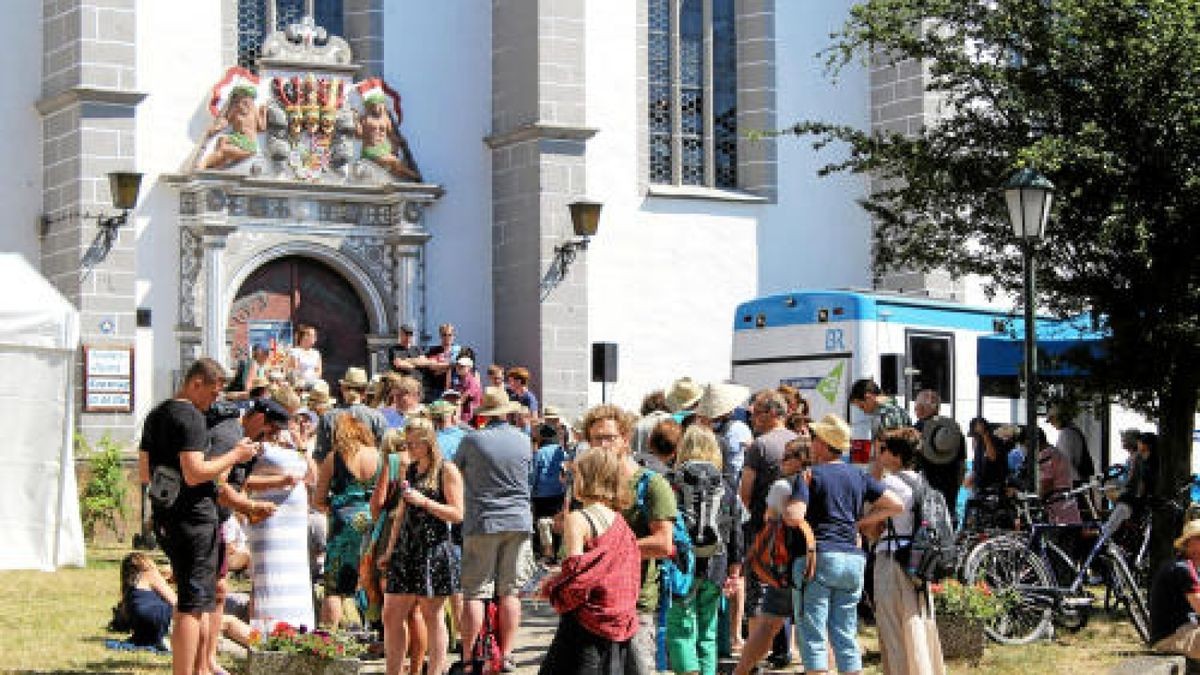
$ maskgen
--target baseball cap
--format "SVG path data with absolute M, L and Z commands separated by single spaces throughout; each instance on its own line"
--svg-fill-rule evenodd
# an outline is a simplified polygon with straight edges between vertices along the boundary
M 267 421 L 279 424 L 286 424 L 289 420 L 291 416 L 287 409 L 278 402 L 272 399 L 263 397 L 254 400 L 249 409 L 247 414 L 263 413 Z
M 400 332 L 410 334 L 415 334 L 415 328 L 411 324 L 405 323 L 400 325 Z

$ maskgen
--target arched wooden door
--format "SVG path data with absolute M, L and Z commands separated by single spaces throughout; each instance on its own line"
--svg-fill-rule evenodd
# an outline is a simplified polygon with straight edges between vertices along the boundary
M 369 367 L 365 335 L 370 331 L 365 309 L 353 287 L 335 270 L 319 261 L 301 256 L 286 256 L 269 262 L 250 274 L 239 289 L 231 308 L 228 327 L 234 363 L 246 356 L 252 343 L 268 345 L 273 341 L 282 352 L 291 345 L 295 328 L 303 324 L 313 325 L 318 331 L 317 347 L 322 353 L 325 380 L 337 391 L 337 382 L 349 366 Z

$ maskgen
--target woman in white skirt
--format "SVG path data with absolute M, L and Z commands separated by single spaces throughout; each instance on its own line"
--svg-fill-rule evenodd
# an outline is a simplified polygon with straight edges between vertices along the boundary
M 274 515 L 259 522 L 250 524 L 247 529 L 251 558 L 253 589 L 250 613 L 251 625 L 267 633 L 282 621 L 295 627 L 304 626 L 311 630 L 316 628 L 308 554 L 308 503 L 306 480 L 313 474 L 313 467 L 306 457 L 295 449 L 276 442 L 281 425 L 268 425 L 263 439 L 263 452 L 255 462 L 245 486 L 255 499 L 269 501 L 277 505 Z M 274 400 L 260 399 L 246 415 L 255 414 L 261 408 L 270 408 L 269 421 L 272 413 L 286 418 L 287 412 Z
M 914 530 L 913 513 L 914 487 L 924 480 L 912 467 L 919 448 L 920 437 L 914 428 L 888 430 L 879 446 L 878 462 L 887 474 L 883 481 L 884 485 L 902 501 L 905 510 L 884 526 L 874 554 L 874 596 L 883 674 L 888 675 L 944 675 L 945 667 L 928 591 L 923 589 L 919 592 L 902 566 L 894 560 L 894 550 L 908 542 Z

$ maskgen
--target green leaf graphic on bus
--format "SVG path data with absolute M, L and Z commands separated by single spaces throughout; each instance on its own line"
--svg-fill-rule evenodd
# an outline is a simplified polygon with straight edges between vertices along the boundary
M 816 388 L 816 391 L 830 403 L 834 403 L 837 396 L 845 363 L 839 363 L 828 375 L 823 378 Z

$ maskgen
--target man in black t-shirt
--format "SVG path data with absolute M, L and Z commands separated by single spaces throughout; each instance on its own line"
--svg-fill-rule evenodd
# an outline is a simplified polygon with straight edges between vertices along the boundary
M 398 343 L 388 348 L 388 363 L 391 370 L 403 375 L 417 375 L 418 364 L 416 360 L 423 356 L 424 352 L 413 340 L 415 329 L 411 324 L 401 324 L 398 335 Z
M 1200 577 L 1197 573 L 1197 568 L 1200 563 L 1200 521 L 1193 520 L 1186 524 L 1181 535 L 1175 542 L 1175 547 L 1183 554 L 1180 559 L 1163 567 L 1156 575 L 1151 585 L 1149 600 L 1149 609 L 1151 628 L 1151 643 L 1155 651 L 1182 654 L 1191 659 L 1200 659 L 1200 627 L 1194 618 L 1200 613 Z
M 218 638 L 208 632 L 209 615 L 215 608 L 218 530 L 215 480 L 233 466 L 251 460 L 259 451 L 259 446 L 246 438 L 220 458 L 206 459 L 208 432 L 204 412 L 215 402 L 225 385 L 226 373 L 220 364 L 210 358 L 201 358 L 190 367 L 176 396 L 156 406 L 145 418 L 139 451 L 139 465 L 143 481 L 148 482 L 160 468 L 176 472 L 182 479 L 177 498 L 168 508 L 156 508 L 153 516 L 156 536 L 171 563 L 177 585 L 177 602 L 174 610 L 171 643 L 173 674 L 182 675 L 207 671 L 208 640 Z

